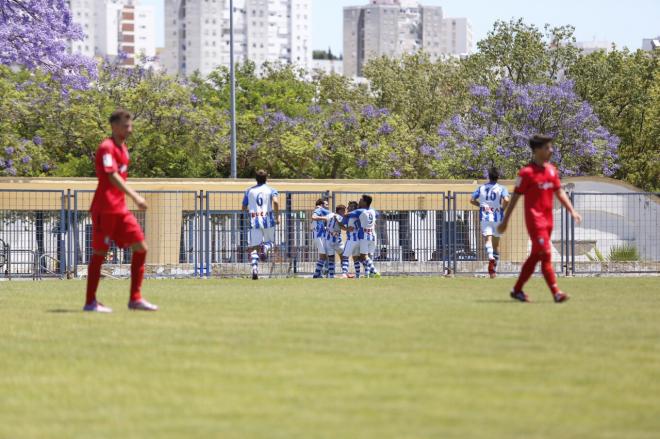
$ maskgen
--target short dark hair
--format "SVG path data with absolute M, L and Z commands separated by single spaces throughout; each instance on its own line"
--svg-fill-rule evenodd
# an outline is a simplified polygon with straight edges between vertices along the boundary
M 256 172 L 256 177 L 255 177 L 258 184 L 265 184 L 267 180 L 268 175 L 267 171 L 261 169 Z
M 358 206 L 358 202 L 356 201 L 349 201 L 348 204 L 348 208 L 353 208 L 354 211 Z
M 530 138 L 529 143 L 531 149 L 534 150 L 538 148 L 542 147 L 549 143 L 553 142 L 554 138 L 553 137 L 542 134 L 537 134 Z
M 363 197 L 362 198 L 367 205 L 367 207 L 370 207 L 373 200 L 373 198 L 369 195 L 365 194 L 361 196 Z
M 130 120 L 132 119 L 132 115 L 127 111 L 123 109 L 117 109 L 110 115 L 109 120 L 110 124 L 113 124 L 118 122 L 122 122 L 126 120 Z
M 500 177 L 500 173 L 498 169 L 495 167 L 491 167 L 488 171 L 489 180 L 492 182 L 496 182 L 498 181 Z
M 324 204 L 325 200 L 326 199 L 320 198 L 316 200 L 315 206 L 319 206 Z
M 337 206 L 336 207 L 335 212 L 338 212 L 342 210 L 346 210 L 346 206 L 342 204 L 341 204 Z

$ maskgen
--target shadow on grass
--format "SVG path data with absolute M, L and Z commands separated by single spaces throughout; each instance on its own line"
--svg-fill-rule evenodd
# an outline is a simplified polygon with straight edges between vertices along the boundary
M 83 312 L 82 310 L 78 309 L 50 309 L 45 311 L 48 313 L 62 314 L 75 313 L 79 313 Z

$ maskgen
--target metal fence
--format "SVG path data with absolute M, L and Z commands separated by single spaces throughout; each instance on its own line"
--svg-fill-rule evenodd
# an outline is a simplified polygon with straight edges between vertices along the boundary
M 128 199 L 128 206 L 144 230 L 148 246 L 147 277 L 224 277 L 249 275 L 250 267 L 247 252 L 249 219 L 241 210 L 244 192 L 196 191 L 141 191 L 150 206 L 146 212 L 139 211 Z M 471 193 L 417 192 L 373 192 L 373 207 L 379 212 L 377 223 L 377 249 L 373 259 L 380 272 L 387 275 L 444 274 L 487 274 L 487 260 L 481 234 L 478 208 L 470 204 Z M 648 193 L 570 193 L 572 200 L 585 219 L 577 226 L 563 207 L 556 202 L 554 211 L 553 256 L 556 271 L 565 275 L 603 273 L 660 273 L 660 195 Z M 93 195 L 93 191 L 27 190 L 0 190 L 0 277 L 10 278 L 77 277 L 84 276 L 91 253 L 91 220 L 88 212 Z M 281 192 L 280 211 L 275 248 L 261 272 L 274 277 L 308 275 L 313 272 L 318 255 L 313 236 L 311 216 L 318 198 L 329 197 L 333 210 L 337 205 L 359 200 L 362 194 L 355 192 Z M 500 243 L 500 273 L 517 273 L 530 250 L 522 213 L 523 209 L 519 207 Z M 118 248 L 112 244 L 103 270 L 106 276 L 125 277 L 130 273 L 130 250 Z

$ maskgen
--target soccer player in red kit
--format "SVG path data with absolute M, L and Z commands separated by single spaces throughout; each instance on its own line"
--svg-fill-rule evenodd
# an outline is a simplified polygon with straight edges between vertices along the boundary
M 501 234 L 506 230 L 510 217 L 521 195 L 524 195 L 525 222 L 532 244 L 531 254 L 524 264 L 517 282 L 511 294 L 512 299 L 524 302 L 529 302 L 529 298 L 523 291 L 523 287 L 533 273 L 537 263 L 541 261 L 542 273 L 551 291 L 555 302 L 560 303 L 568 300 L 569 296 L 559 290 L 551 260 L 551 237 L 553 226 L 553 196 L 554 194 L 578 224 L 583 219 L 574 209 L 566 194 L 561 187 L 559 176 L 557 170 L 550 162 L 553 152 L 552 137 L 536 135 L 529 140 L 533 155 L 532 162 L 520 170 L 516 181 L 515 190 L 498 230 Z
M 128 210 L 125 200 L 125 195 L 129 196 L 142 211 L 148 209 L 145 200 L 126 184 L 128 173 L 129 156 L 125 141 L 132 131 L 132 117 L 126 110 L 116 110 L 110 117 L 112 136 L 102 141 L 96 153 L 95 166 L 98 182 L 90 210 L 92 221 L 92 246 L 93 252 L 88 269 L 86 301 L 83 311 L 104 312 L 113 311 L 96 300 L 96 293 L 100 278 L 101 268 L 112 239 L 118 247 L 130 247 L 132 251 L 130 297 L 127 308 L 134 310 L 155 311 L 159 308 L 142 298 L 141 291 L 147 248 L 142 230 L 135 217 Z

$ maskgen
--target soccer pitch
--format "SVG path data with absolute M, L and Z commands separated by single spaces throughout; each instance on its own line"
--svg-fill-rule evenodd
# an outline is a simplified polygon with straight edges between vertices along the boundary
M 536 277 L 526 289 L 534 304 L 516 303 L 507 298 L 512 279 L 385 278 L 378 280 L 178 280 L 145 282 L 145 296 L 162 307 L 158 313 L 137 313 L 126 310 L 128 281 L 102 281 L 98 298 L 116 311 L 109 315 L 81 313 L 85 283 L 76 281 L 0 282 L 0 438 L 403 438 L 655 438 L 660 437 L 660 278 L 559 278 L 560 286 L 573 296 L 567 304 L 555 305 L 542 280 Z

